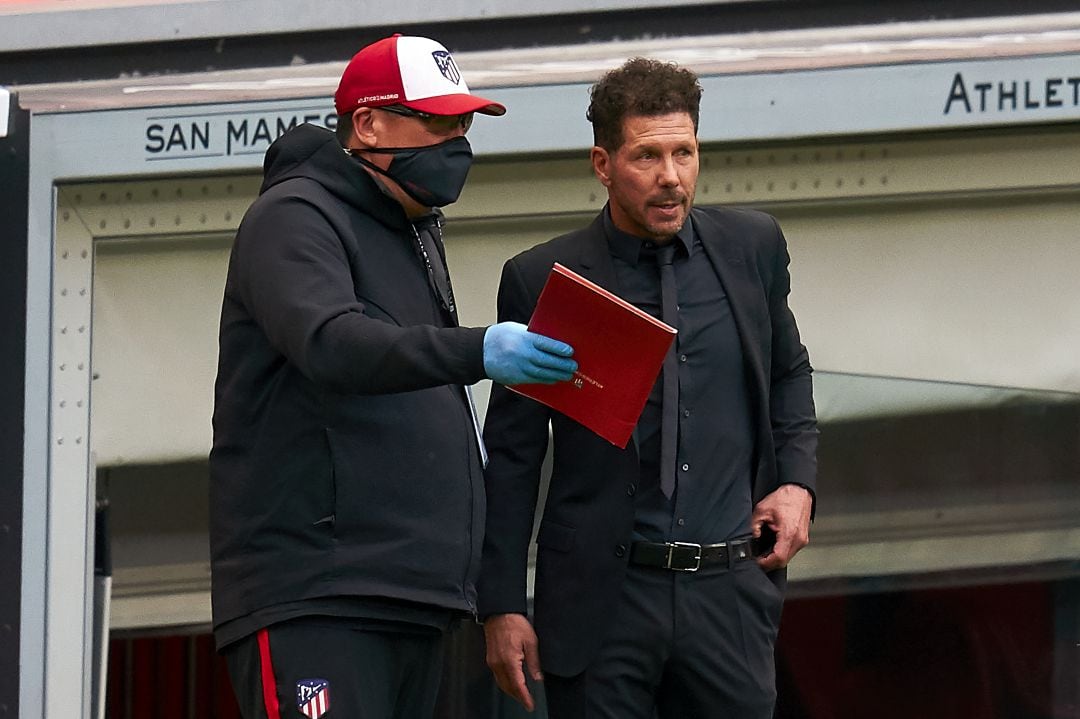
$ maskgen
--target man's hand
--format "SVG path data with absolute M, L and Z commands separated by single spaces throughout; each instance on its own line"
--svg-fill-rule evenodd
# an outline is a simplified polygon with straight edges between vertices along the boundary
M 489 617 L 483 622 L 486 645 L 486 663 L 494 674 L 497 684 L 502 691 L 522 704 L 531 713 L 534 708 L 533 698 L 527 687 L 524 672 L 528 671 L 530 677 L 536 681 L 542 681 L 543 677 L 540 668 L 537 637 L 532 626 L 526 617 L 520 614 L 502 614 Z
M 571 359 L 574 350 L 565 343 L 545 336 L 530 332 L 524 324 L 510 322 L 503 322 L 487 328 L 483 342 L 483 360 L 485 372 L 490 379 L 504 385 L 511 385 L 527 383 L 541 383 L 548 384 L 571 379 L 578 363 Z
M 809 543 L 809 529 L 812 504 L 812 495 L 806 488 L 792 484 L 784 484 L 761 500 L 754 508 L 751 527 L 754 538 L 759 538 L 766 524 L 776 535 L 775 543 L 770 552 L 760 557 L 756 560 L 761 567 L 767 571 L 786 567 L 796 553 Z

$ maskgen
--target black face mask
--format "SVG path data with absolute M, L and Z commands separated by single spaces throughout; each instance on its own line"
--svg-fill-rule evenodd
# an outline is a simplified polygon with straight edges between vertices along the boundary
M 433 146 L 400 148 L 366 148 L 362 150 L 353 149 L 349 153 L 361 164 L 393 180 L 414 200 L 425 207 L 440 207 L 456 202 L 463 188 L 472 162 L 473 155 L 470 144 L 465 137 L 459 136 Z M 358 154 L 360 152 L 394 155 L 390 165 L 384 170 Z

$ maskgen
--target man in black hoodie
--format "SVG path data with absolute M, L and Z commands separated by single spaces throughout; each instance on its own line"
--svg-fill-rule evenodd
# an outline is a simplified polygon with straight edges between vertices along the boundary
M 474 114 L 503 115 L 504 106 L 470 94 L 449 52 L 431 39 L 395 35 L 362 49 L 348 64 L 335 96 L 338 134 L 306 124 L 283 135 L 267 152 L 260 195 L 243 219 L 232 250 L 222 309 L 210 484 L 213 622 L 217 646 L 224 652 L 243 714 L 247 719 L 329 715 L 373 719 L 430 717 L 438 688 L 443 634 L 458 617 L 476 612 L 474 585 L 481 553 L 485 506 L 481 472 L 486 459 L 468 386 L 486 377 L 503 384 L 568 380 L 576 367 L 570 347 L 509 322 L 480 328 L 460 328 L 442 243 L 439 207 L 457 200 L 473 157 L 465 135 Z

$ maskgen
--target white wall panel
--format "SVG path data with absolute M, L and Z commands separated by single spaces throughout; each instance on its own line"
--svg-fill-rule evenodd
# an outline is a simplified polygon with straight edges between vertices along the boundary
M 214 236 L 206 238 L 104 241 L 97 244 L 95 262 L 94 328 L 95 332 L 93 363 L 95 374 L 93 413 L 94 445 L 102 466 L 142 462 L 165 462 L 206 455 L 210 450 L 213 389 L 217 351 L 217 329 L 231 237 Z
M 794 272 L 792 302 L 816 369 L 825 371 L 1080 393 L 1080 286 L 1075 279 L 1080 263 L 1080 193 L 1049 197 L 1031 196 L 954 197 L 949 199 L 779 211 L 790 242 Z

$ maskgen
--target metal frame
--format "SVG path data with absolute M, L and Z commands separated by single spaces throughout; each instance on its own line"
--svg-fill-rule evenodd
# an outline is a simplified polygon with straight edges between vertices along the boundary
M 26 224 L 27 214 L 27 166 L 29 150 L 29 113 L 18 110 L 16 98 L 0 91 L 0 185 L 5 189 L 0 195 L 0 216 L 4 217 L 6 228 L 0 244 L 0 340 L 0 478 L 0 575 L 5 579 L 0 585 L 0 706 L 0 715 L 7 715 L 7 707 L 17 707 L 20 695 L 19 677 L 21 644 L 20 624 L 23 613 L 21 598 L 23 543 L 25 388 L 24 368 L 27 362 L 25 332 L 27 245 Z
M 1074 577 L 1057 585 L 1055 592 L 1054 635 L 1054 665 L 1052 681 L 1053 707 L 1063 716 L 1080 711 L 1080 684 L 1077 680 L 1076 670 L 1080 663 L 1080 580 Z
M 426 3 L 419 0 L 391 3 L 358 3 L 347 0 L 306 0 L 290 5 L 285 13 L 261 0 L 232 0 L 225 2 L 116 3 L 112 5 L 88 2 L 84 8 L 77 2 L 55 3 L 37 3 L 42 9 L 24 8 L 0 13 L 5 18 L 0 27 L 0 45 L 8 51 L 172 41 L 177 39 L 214 38 L 339 30 L 348 27 L 357 28 L 474 20 L 490 20 L 595 12 L 627 11 L 696 5 L 744 3 L 750 0 L 608 0 L 588 2 L 584 0 L 550 0 L 541 6 L 519 0 L 503 1 Z

